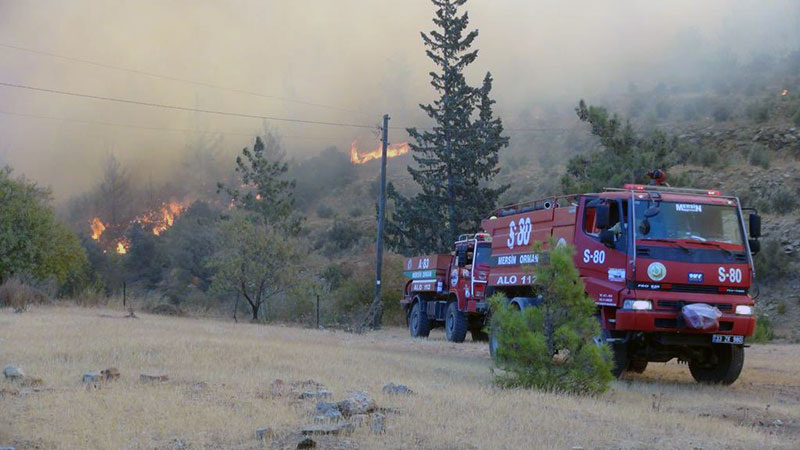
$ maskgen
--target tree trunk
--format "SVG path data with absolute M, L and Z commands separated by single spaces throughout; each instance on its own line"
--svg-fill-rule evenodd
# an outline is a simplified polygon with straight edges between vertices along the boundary
M 251 304 L 252 308 L 252 319 L 253 321 L 257 321 L 261 303 Z

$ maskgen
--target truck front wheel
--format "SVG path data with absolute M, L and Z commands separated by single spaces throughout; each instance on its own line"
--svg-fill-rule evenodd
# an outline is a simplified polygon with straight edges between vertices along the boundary
M 689 363 L 689 368 L 692 375 L 696 381 L 701 383 L 730 385 L 737 380 L 743 367 L 744 359 L 744 349 L 743 345 L 713 344 L 709 357 L 704 360 L 691 360 Z
M 409 328 L 411 336 L 416 338 L 419 337 L 428 337 L 430 332 L 430 323 L 426 313 L 423 309 L 420 301 L 416 301 L 413 306 L 409 318 Z
M 468 319 L 464 313 L 458 310 L 457 301 L 452 301 L 448 306 L 445 323 L 446 337 L 448 341 L 459 343 L 463 342 L 466 336 L 468 325 Z

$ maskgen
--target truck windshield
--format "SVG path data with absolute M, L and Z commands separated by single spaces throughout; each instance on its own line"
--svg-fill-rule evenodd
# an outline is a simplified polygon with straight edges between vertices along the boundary
M 489 264 L 491 255 L 491 245 L 490 244 L 486 245 L 478 245 L 476 250 L 475 263 L 478 264 Z
M 635 205 L 635 227 L 637 239 L 682 239 L 743 245 L 741 223 L 737 208 L 733 206 L 715 205 L 695 203 L 683 203 L 662 201 L 657 203 L 652 200 L 636 200 Z

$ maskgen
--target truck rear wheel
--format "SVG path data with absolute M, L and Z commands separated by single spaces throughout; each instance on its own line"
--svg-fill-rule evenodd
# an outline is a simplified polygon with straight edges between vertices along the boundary
M 470 330 L 471 338 L 472 336 L 472 341 L 477 342 L 485 342 L 489 340 L 489 335 L 485 332 L 479 327 L 477 328 L 473 328 Z
M 448 306 L 445 323 L 446 337 L 448 341 L 459 343 L 463 342 L 465 339 L 468 326 L 468 321 L 466 315 L 462 312 L 458 310 L 457 301 L 452 301 Z
M 710 357 L 703 361 L 693 360 L 689 362 L 689 368 L 692 375 L 696 381 L 701 383 L 730 385 L 737 380 L 743 367 L 744 359 L 744 349 L 743 345 L 713 344 Z
M 420 301 L 416 301 L 413 306 L 409 318 L 409 329 L 411 336 L 417 338 L 422 337 L 420 338 L 428 337 L 430 332 L 430 323 L 426 313 L 423 309 Z

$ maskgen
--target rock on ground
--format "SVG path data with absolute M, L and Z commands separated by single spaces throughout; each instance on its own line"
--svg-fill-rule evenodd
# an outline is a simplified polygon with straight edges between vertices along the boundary
M 345 418 L 358 414 L 366 414 L 376 410 L 376 405 L 375 400 L 365 391 L 361 391 L 359 392 L 349 392 L 346 398 L 338 403 L 338 408 Z
M 106 369 L 105 369 L 100 372 L 103 378 L 107 381 L 115 380 L 119 379 L 120 375 L 120 374 L 119 370 L 115 367 L 110 367 Z
M 304 435 L 335 435 L 352 432 L 354 429 L 353 425 L 347 422 L 342 422 L 337 424 L 321 425 L 310 425 L 303 428 L 301 433 Z
M 317 446 L 316 442 L 313 439 L 306 437 L 298 443 L 296 448 L 299 449 L 307 449 L 316 448 Z
M 410 395 L 414 393 L 412 390 L 405 385 L 400 384 L 396 384 L 392 382 L 390 382 L 383 387 L 383 392 L 388 395 Z
M 82 382 L 85 383 L 93 383 L 100 382 L 102 376 L 100 372 L 95 371 L 84 374 L 82 377 Z
M 24 371 L 20 368 L 12 365 L 7 365 L 3 371 L 5 378 L 10 379 L 16 379 L 24 377 L 25 375 Z
M 148 373 L 140 375 L 140 382 L 165 382 L 169 379 L 167 374 L 163 373 Z

